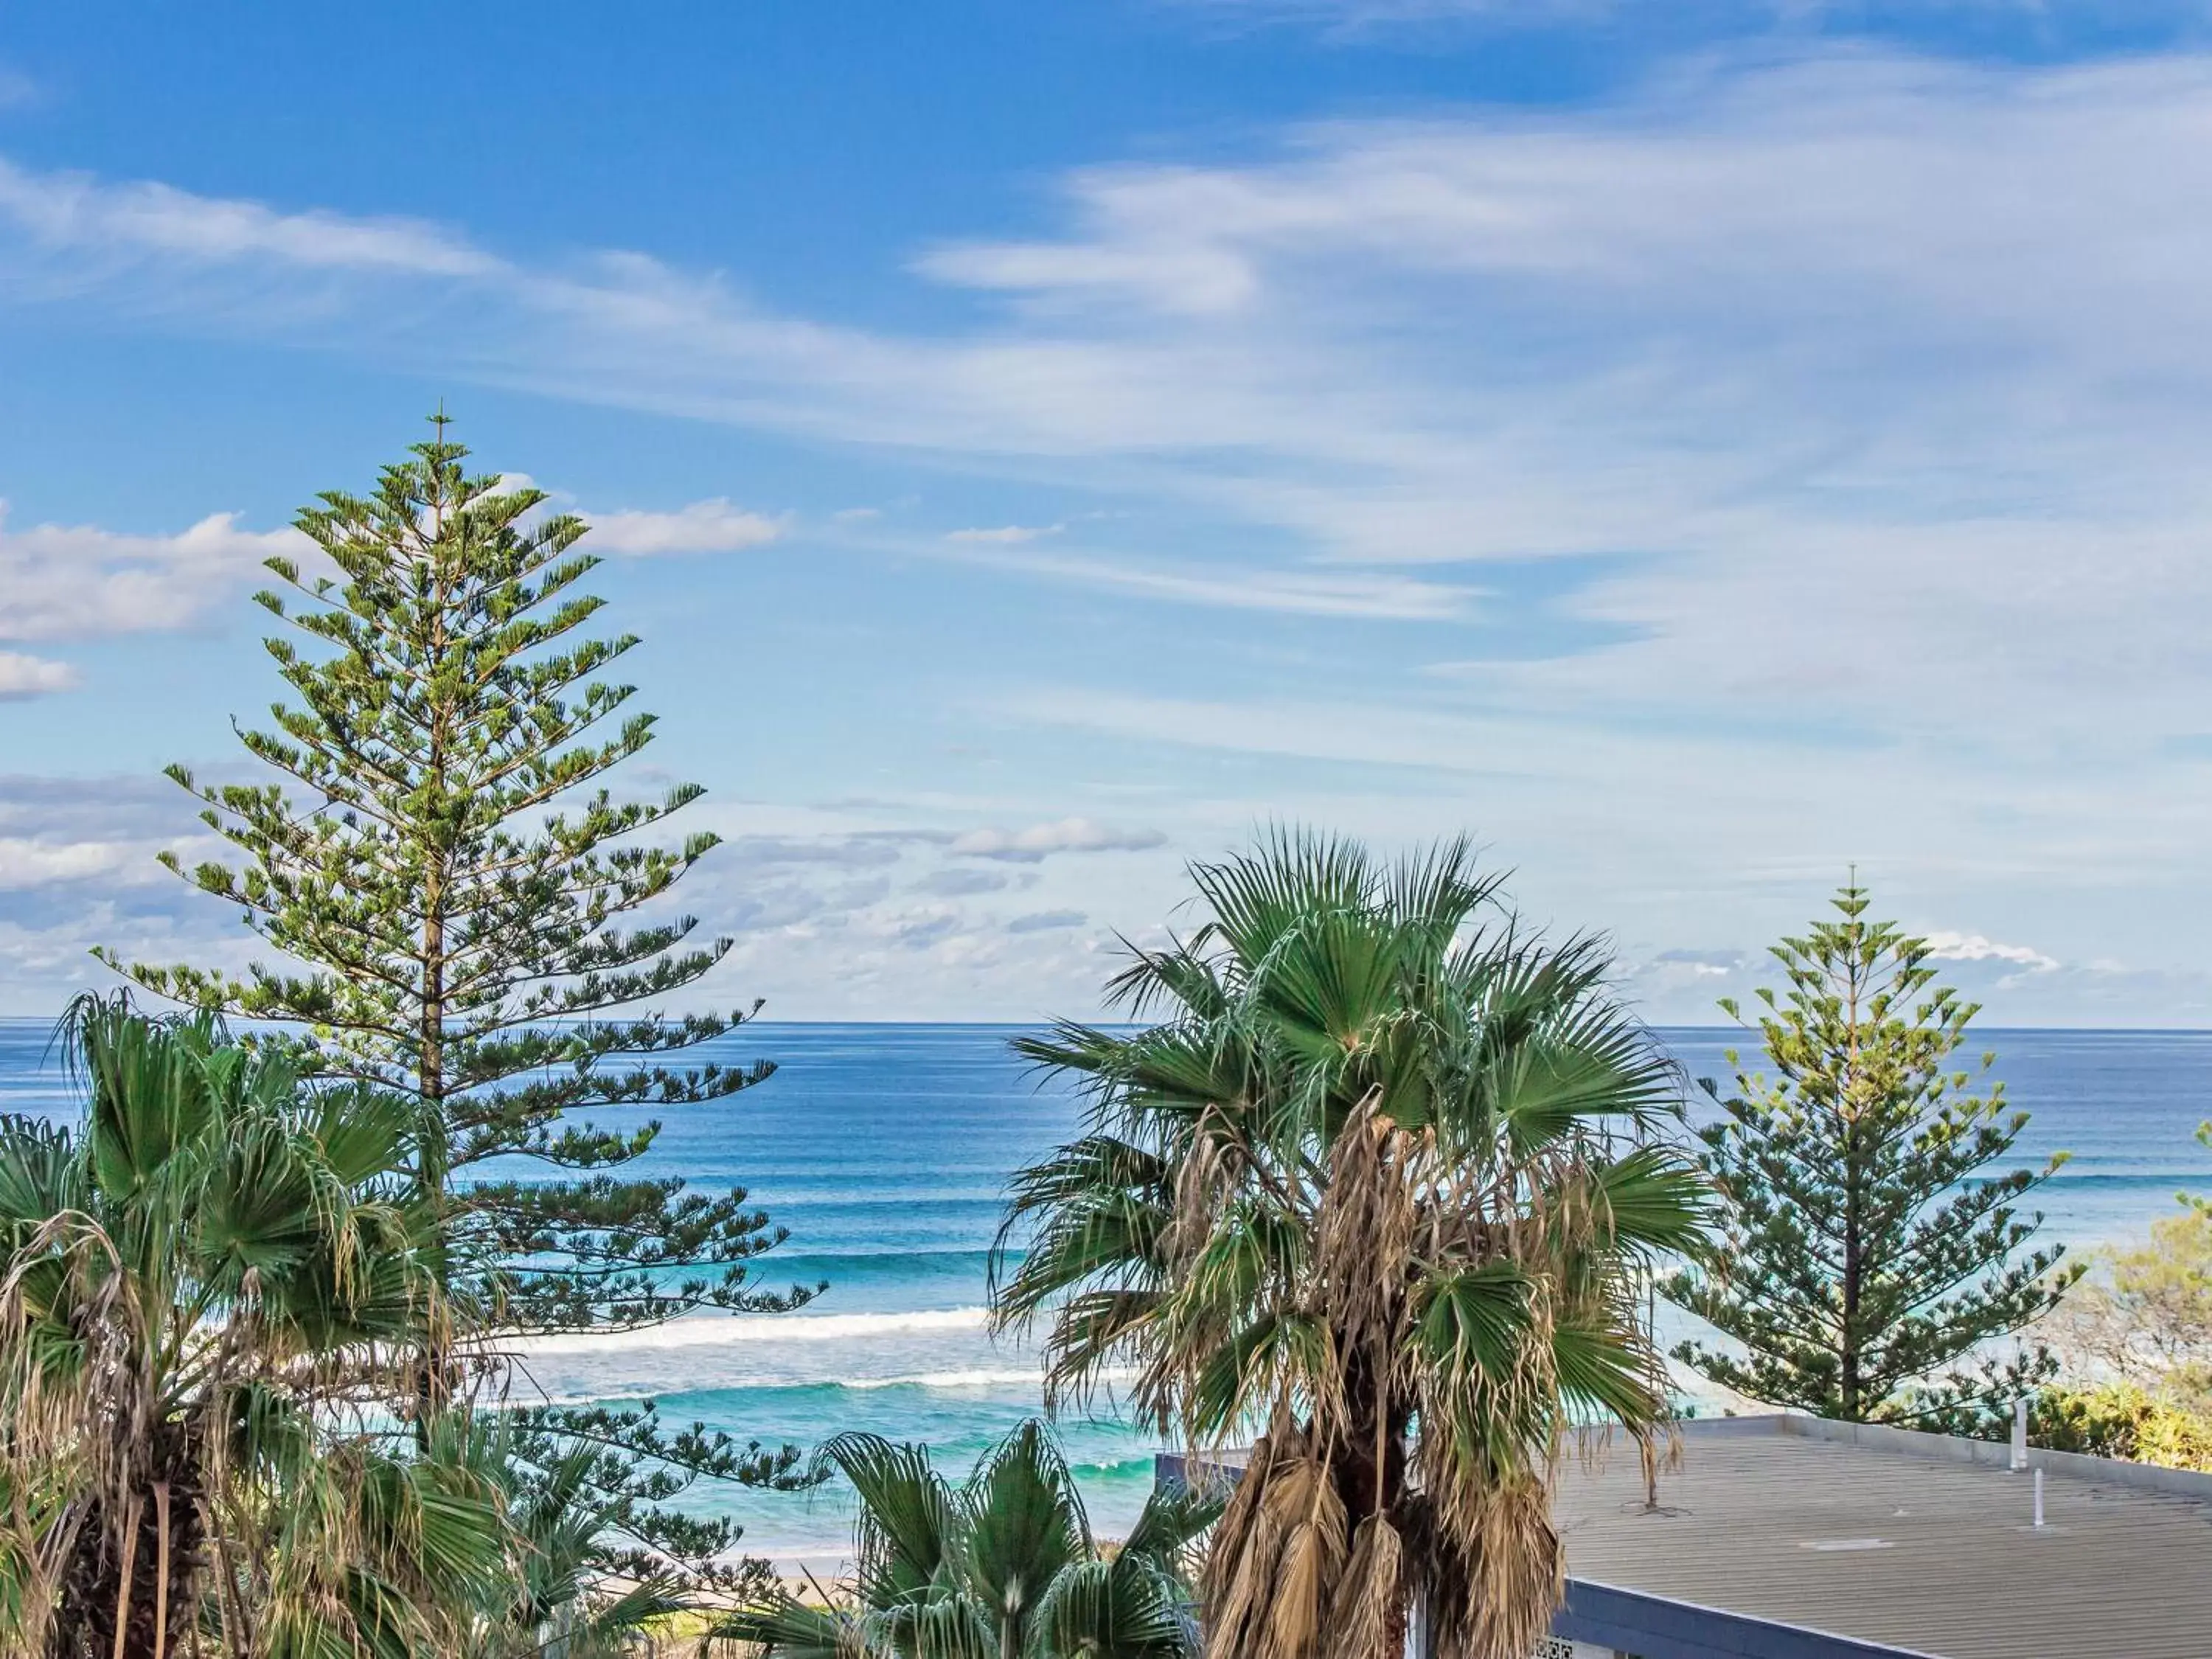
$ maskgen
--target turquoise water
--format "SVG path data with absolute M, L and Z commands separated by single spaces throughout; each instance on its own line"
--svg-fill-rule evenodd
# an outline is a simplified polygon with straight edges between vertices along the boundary
M 1066 1093 L 1029 1074 L 1006 1051 L 1014 1027 L 761 1024 L 714 1046 L 719 1058 L 774 1057 L 782 1068 L 765 1085 L 708 1109 L 664 1112 L 665 1131 L 641 1173 L 671 1172 L 708 1185 L 743 1184 L 793 1236 L 761 1270 L 768 1284 L 830 1280 L 830 1290 L 802 1314 L 777 1317 L 703 1317 L 611 1340 L 565 1339 L 538 1344 L 524 1358 L 528 1386 L 557 1401 L 657 1398 L 672 1421 L 699 1420 L 749 1437 L 811 1446 L 845 1428 L 928 1441 L 947 1465 L 963 1465 L 1037 1407 L 1035 1360 L 1018 1344 L 993 1341 L 984 1325 L 985 1267 L 1006 1173 L 1067 1137 L 1078 1115 Z M 2077 1244 L 2140 1234 L 2183 1188 L 2212 1194 L 2212 1158 L 2191 1137 L 2212 1109 L 2212 1033 L 1983 1031 L 2014 1103 L 2034 1115 L 2020 1151 L 2032 1159 L 2063 1147 L 2074 1159 L 2042 1199 L 2051 1233 Z M 832 1559 L 841 1548 L 848 1521 L 834 1491 L 803 1497 L 702 1489 L 696 1507 L 743 1519 L 749 1548 L 781 1560 Z M 1063 1423 L 1063 1437 L 1102 1532 L 1124 1526 L 1150 1487 L 1152 1440 L 1108 1413 Z M 45 1058 L 47 1027 L 39 1021 L 0 1022 L 0 1109 L 67 1112 L 63 1080 Z M 1732 1033 L 1700 1030 L 1662 1034 L 1692 1077 L 1722 1073 Z M 1693 1117 L 1711 1109 L 1693 1095 Z

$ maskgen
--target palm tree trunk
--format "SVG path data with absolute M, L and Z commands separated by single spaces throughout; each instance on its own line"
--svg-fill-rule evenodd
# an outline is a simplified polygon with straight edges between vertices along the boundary
M 197 1449 L 183 1424 L 165 1423 L 157 1427 L 150 1461 L 153 1479 L 145 1491 L 132 1494 L 131 1524 L 118 1542 L 111 1534 L 106 1508 L 99 1506 L 86 1516 L 63 1575 L 58 1616 L 46 1640 L 46 1659 L 176 1659 L 197 1620 L 204 1533 L 200 1504 L 201 1481 Z
M 1402 1526 L 1407 1472 L 1407 1437 L 1411 1413 L 1387 1399 L 1364 1350 L 1353 1349 L 1346 1370 L 1346 1400 L 1350 1431 L 1333 1471 L 1338 1494 L 1345 1506 L 1347 1547 L 1364 1520 L 1379 1515 L 1395 1528 Z M 1405 1652 L 1409 1611 L 1402 1596 L 1396 1604 L 1387 1649 L 1393 1656 Z

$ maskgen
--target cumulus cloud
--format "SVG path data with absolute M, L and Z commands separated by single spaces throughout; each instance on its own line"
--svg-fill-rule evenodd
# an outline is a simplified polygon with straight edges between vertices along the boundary
M 0 890 L 21 890 L 56 883 L 116 876 L 130 862 L 133 849 L 123 843 L 97 841 L 49 842 L 0 836 Z
M 199 617 L 212 605 L 229 598 L 235 585 L 271 555 L 297 556 L 310 544 L 292 529 L 258 533 L 240 528 L 235 513 L 210 514 L 179 533 L 166 535 L 127 534 L 87 526 L 40 525 L 19 530 L 7 525 L 4 503 L 0 503 L 0 640 L 19 641 L 93 637 L 178 628 Z
M 190 799 L 165 778 L 14 776 L 0 776 L 0 1012 L 52 1016 L 73 991 L 112 981 L 87 955 L 93 945 L 114 945 L 128 959 L 201 962 L 242 967 L 246 947 L 233 912 L 190 887 L 156 862 L 156 853 L 173 848 L 189 862 L 224 850 L 192 818 Z
M 836 832 L 809 836 L 782 835 L 741 835 L 728 841 L 717 856 L 717 862 L 725 866 L 734 864 L 749 869 L 771 866 L 816 866 L 844 868 L 878 868 L 898 862 L 899 849 L 890 840 L 848 832 Z
M 1745 953 L 1735 951 L 1674 948 L 1658 951 L 1650 960 L 1661 969 L 1681 972 L 1693 979 L 1726 978 L 1742 969 L 1746 963 Z
M 19 653 L 0 651 L 0 701 L 25 699 L 73 688 L 81 683 L 81 676 L 72 665 Z
M 155 854 L 176 847 L 189 857 L 208 853 L 219 844 L 194 821 L 190 798 L 166 778 L 131 779 L 112 777 L 59 778 L 18 775 L 0 777 L 0 889 L 19 892 L 79 882 L 184 890 L 184 884 L 156 862 Z
M 1998 943 L 1980 935 L 1940 929 L 1923 935 L 1932 957 L 1940 960 L 1966 962 L 1998 962 L 2010 963 L 2039 972 L 2056 971 L 2062 964 L 2055 958 L 2030 946 Z
M 952 839 L 949 849 L 956 854 L 1012 862 L 1035 863 L 1057 854 L 1146 850 L 1164 844 L 1165 837 L 1157 830 L 1111 828 L 1078 816 L 1017 830 L 987 828 L 967 831 Z
M 727 499 L 719 497 L 690 504 L 675 512 L 629 511 L 586 514 L 592 529 L 586 545 L 592 550 L 637 556 L 668 554 L 738 551 L 771 543 L 783 532 L 779 520 L 735 507 Z
M 0 501 L 0 641 L 18 642 L 89 638 L 172 629 L 191 624 L 231 598 L 272 556 L 312 556 L 313 545 L 295 528 L 258 532 L 242 527 L 237 513 L 211 513 L 177 533 L 131 534 L 89 525 L 9 526 L 5 501 Z M 588 546 L 625 556 L 736 551 L 773 542 L 783 531 L 781 522 L 715 498 L 666 513 L 633 511 L 592 515 Z M 0 697 L 36 695 L 76 684 L 73 669 L 19 653 L 0 653 Z M 531 483 L 526 475 L 507 475 L 510 487 Z

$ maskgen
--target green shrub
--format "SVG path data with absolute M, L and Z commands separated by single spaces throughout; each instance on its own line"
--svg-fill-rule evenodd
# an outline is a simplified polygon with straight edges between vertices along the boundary
M 2111 1382 L 2091 1386 L 2060 1386 L 2040 1390 L 2030 1411 L 2030 1443 L 2049 1449 L 2139 1462 L 2179 1468 L 2212 1471 L 2212 1401 L 2149 1390 L 2131 1382 Z

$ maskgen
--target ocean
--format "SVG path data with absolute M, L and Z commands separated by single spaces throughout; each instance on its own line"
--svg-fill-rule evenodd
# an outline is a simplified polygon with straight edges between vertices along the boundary
M 927 1442 L 945 1468 L 957 1472 L 1039 1406 L 1035 1358 L 1017 1343 L 994 1342 L 986 1327 L 986 1264 L 1007 1175 L 1076 1130 L 1078 1103 L 1009 1054 L 1012 1026 L 757 1024 L 697 1052 L 702 1058 L 774 1058 L 781 1068 L 767 1083 L 707 1109 L 665 1111 L 663 1136 L 638 1173 L 674 1173 L 710 1188 L 741 1183 L 792 1237 L 758 1264 L 763 1285 L 830 1283 L 805 1311 L 787 1316 L 700 1316 L 618 1338 L 547 1340 L 525 1356 L 526 1387 L 555 1401 L 657 1400 L 670 1423 L 701 1422 L 747 1438 L 811 1447 L 844 1429 Z M 2033 1115 L 2016 1150 L 2032 1161 L 2063 1148 L 2073 1158 L 2041 1194 L 2049 1234 L 2079 1247 L 2141 1235 L 2184 1188 L 2212 1194 L 2212 1155 L 2192 1139 L 2197 1123 L 2212 1115 L 2212 1032 L 1993 1030 L 1977 1032 L 1973 1052 L 1993 1048 L 2011 1101 Z M 744 1522 L 748 1550 L 785 1563 L 836 1561 L 850 1518 L 835 1488 L 795 1496 L 702 1485 L 686 1504 Z M 1059 1426 L 1098 1531 L 1123 1529 L 1150 1488 L 1153 1439 L 1115 1419 L 1109 1405 Z M 0 1021 L 0 1110 L 68 1114 L 72 1106 L 39 1020 Z M 1663 1030 L 1662 1038 L 1692 1077 L 1728 1075 L 1723 1054 L 1741 1034 L 1705 1029 Z M 650 1114 L 599 1114 L 610 1126 Z M 1693 1093 L 1693 1120 L 1712 1108 Z

